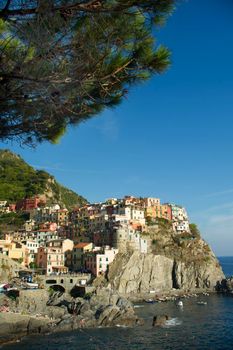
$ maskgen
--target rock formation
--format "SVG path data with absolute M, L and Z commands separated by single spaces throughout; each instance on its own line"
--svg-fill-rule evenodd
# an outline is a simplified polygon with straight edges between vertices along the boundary
M 225 278 L 217 284 L 216 290 L 219 292 L 229 294 L 233 294 L 233 277 L 227 277 L 229 278 Z
M 140 324 L 142 322 L 135 313 L 132 304 L 127 300 L 119 296 L 118 293 L 105 288 L 96 289 L 95 293 L 88 298 L 74 298 L 67 294 L 59 292 L 51 293 L 45 290 L 24 291 L 20 291 L 19 297 L 14 300 L 8 298 L 3 294 L 0 295 L 0 306 L 5 308 L 6 312 L 0 312 L 0 343 L 26 335 L 36 333 L 67 331 L 83 328 L 94 327 L 107 327 L 119 325 L 130 327 Z
M 0 282 L 7 282 L 17 275 L 17 271 L 25 269 L 17 262 L 16 262 L 8 257 L 8 256 L 1 254 L 0 255 Z
M 119 253 L 114 261 L 110 266 L 107 276 L 107 278 L 113 288 L 117 290 L 124 295 L 142 295 L 148 293 L 153 290 L 158 293 L 164 292 L 168 292 L 175 289 L 182 290 L 196 291 L 205 289 L 214 290 L 216 284 L 224 278 L 222 270 L 214 254 L 207 244 L 199 237 L 194 237 L 190 235 L 176 235 L 169 231 L 163 232 L 163 237 L 159 236 L 158 229 L 156 235 L 153 239 L 155 243 L 150 253 L 144 254 L 136 251 L 132 251 L 127 253 Z
M 160 326 L 159 327 L 166 325 L 166 322 L 171 318 L 167 315 L 156 315 L 158 316 L 154 316 L 152 324 L 153 328 L 154 327 Z

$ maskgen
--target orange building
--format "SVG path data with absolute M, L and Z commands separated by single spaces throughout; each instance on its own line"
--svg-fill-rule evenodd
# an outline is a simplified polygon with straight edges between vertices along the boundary
M 159 218 L 163 218 L 168 220 L 172 220 L 172 211 L 171 206 L 167 204 L 162 204 L 164 205 L 158 205 L 150 206 L 145 209 L 145 217 L 148 218 L 154 219 Z

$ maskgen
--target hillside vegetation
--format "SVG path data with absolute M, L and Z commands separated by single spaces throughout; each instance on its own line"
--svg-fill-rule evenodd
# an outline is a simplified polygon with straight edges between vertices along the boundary
M 75 206 L 79 206 L 88 203 L 86 199 L 69 189 L 59 184 L 52 175 L 43 170 L 36 170 L 25 162 L 21 157 L 7 150 L 0 150 L 0 200 L 6 200 L 10 203 L 14 203 L 23 198 L 29 198 L 38 195 L 45 195 L 48 204 L 53 203 L 58 203 L 62 206 L 64 206 L 68 209 Z

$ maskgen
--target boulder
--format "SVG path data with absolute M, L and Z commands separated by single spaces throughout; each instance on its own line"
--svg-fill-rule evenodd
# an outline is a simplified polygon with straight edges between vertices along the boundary
M 152 326 L 155 327 L 160 326 L 160 327 L 165 325 L 167 320 L 168 320 L 171 318 L 167 315 L 156 315 L 156 317 L 155 315 L 153 319 Z
M 233 277 L 231 277 L 227 278 L 222 279 L 222 281 L 217 284 L 216 289 L 219 292 L 225 293 L 229 293 L 232 294 L 233 292 Z
M 22 315 L 8 312 L 10 313 L 0 313 L 0 343 L 18 338 L 28 334 L 43 333 L 47 332 L 50 328 L 50 320 L 46 318 L 40 318 L 32 317 L 28 315 Z
M 98 316 L 98 324 L 101 326 L 111 326 L 113 325 L 113 321 L 120 315 L 120 310 L 118 307 L 110 305 L 103 309 L 102 311 Z
M 56 306 L 50 306 L 46 308 L 46 313 L 49 318 L 55 319 L 59 319 L 63 318 L 63 317 L 66 313 L 66 309 L 62 307 Z
M 27 333 L 30 334 L 40 333 L 44 333 L 48 332 L 49 328 L 49 321 L 45 319 L 39 319 L 33 318 L 31 317 L 28 323 L 27 328 Z

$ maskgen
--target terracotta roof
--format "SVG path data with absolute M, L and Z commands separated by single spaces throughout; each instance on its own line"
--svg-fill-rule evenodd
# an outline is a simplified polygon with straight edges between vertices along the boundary
M 83 248 L 91 243 L 80 243 L 76 245 L 75 244 L 74 248 Z

